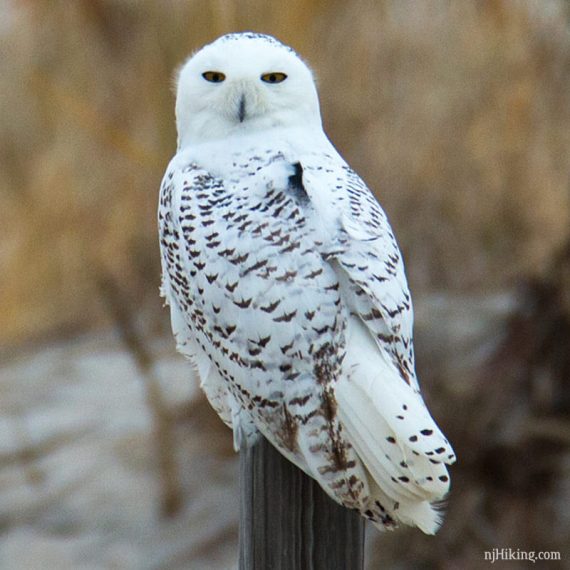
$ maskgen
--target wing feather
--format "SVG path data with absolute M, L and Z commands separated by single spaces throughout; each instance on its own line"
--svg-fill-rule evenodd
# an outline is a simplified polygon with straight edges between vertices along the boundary
M 433 420 L 421 396 L 415 370 L 413 343 L 413 308 L 405 274 L 402 256 L 386 215 L 371 192 L 357 174 L 344 164 L 329 168 L 323 167 L 328 159 L 321 157 L 311 159 L 321 163 L 320 168 L 309 160 L 309 174 L 305 177 L 309 195 L 321 218 L 328 221 L 330 233 L 334 235 L 330 252 L 325 252 L 341 283 L 343 299 L 352 313 L 358 316 L 377 348 L 368 358 L 376 358 L 378 368 L 386 373 L 371 375 L 366 391 L 376 409 L 380 410 L 390 429 L 397 433 L 408 449 L 431 459 L 433 465 L 455 462 L 455 455 L 450 445 Z M 319 198 L 326 191 L 333 198 L 326 201 Z M 366 361 L 360 349 L 354 348 L 361 360 Z M 314 172 L 324 172 L 329 175 L 314 176 Z M 334 163 L 334 157 L 330 157 L 327 162 Z

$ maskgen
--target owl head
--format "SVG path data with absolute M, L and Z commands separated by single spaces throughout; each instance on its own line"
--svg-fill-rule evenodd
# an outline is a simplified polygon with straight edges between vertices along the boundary
M 176 118 L 179 148 L 227 137 L 245 135 L 264 130 L 320 125 L 321 121 L 316 86 L 310 69 L 292 49 L 270 36 L 249 32 L 224 35 L 195 53 L 182 66 L 178 75 L 176 99 Z

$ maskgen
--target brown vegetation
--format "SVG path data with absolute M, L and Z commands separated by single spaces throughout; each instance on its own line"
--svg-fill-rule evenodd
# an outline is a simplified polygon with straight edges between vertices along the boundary
M 47 1 L 17 2 L 15 19 L 2 38 L 0 118 L 4 127 L 0 148 L 0 252 L 4 276 L 0 298 L 1 340 L 13 342 L 70 325 L 90 326 L 102 320 L 89 270 L 92 258 L 103 264 L 132 294 L 158 307 L 156 296 L 159 270 L 154 208 L 161 175 L 175 147 L 171 83 L 175 69 L 193 49 L 229 30 L 251 28 L 270 32 L 295 46 L 313 66 L 319 78 L 324 120 L 333 141 L 376 191 L 392 219 L 406 255 L 413 290 L 500 286 L 523 270 L 540 271 L 549 255 L 562 241 L 569 223 L 570 117 L 570 41 L 568 37 L 568 5 L 560 1 L 528 2 L 486 1 L 430 2 L 354 0 L 350 2 L 294 1 L 283 11 L 281 3 L 257 0 L 202 2 Z
M 10 346 L 37 338 L 53 338 L 58 331 L 91 330 L 116 321 L 105 308 L 102 283 L 110 283 L 139 307 L 144 336 L 168 328 L 158 295 L 160 269 L 155 214 L 160 178 L 175 149 L 172 82 L 175 69 L 194 49 L 228 31 L 251 29 L 267 32 L 294 46 L 317 73 L 326 130 L 340 151 L 374 189 L 392 221 L 404 252 L 418 312 L 418 367 L 437 417 L 457 449 L 460 464 L 454 469 L 449 518 L 436 540 L 411 531 L 383 537 L 372 564 L 457 568 L 487 567 L 482 552 L 495 546 L 534 549 L 562 549 L 568 542 L 568 517 L 562 512 L 570 493 L 567 482 L 568 416 L 569 271 L 567 249 L 570 220 L 570 5 L 563 0 L 440 0 L 419 2 L 411 0 L 292 0 L 287 3 L 258 0 L 171 0 L 167 2 L 112 0 L 3 0 L 14 15 L 0 29 L 0 122 L 3 128 L 0 143 L 0 343 Z M 491 294 L 518 283 L 526 285 L 509 320 L 485 316 L 497 314 Z M 434 291 L 446 301 L 439 307 Z M 33 455 L 24 459 L 33 468 Z

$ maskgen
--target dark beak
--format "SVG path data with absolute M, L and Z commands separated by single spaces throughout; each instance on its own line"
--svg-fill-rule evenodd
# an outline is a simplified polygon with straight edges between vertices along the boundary
M 246 106 L 245 95 L 242 95 L 239 102 L 238 117 L 241 124 L 244 120 L 246 115 Z

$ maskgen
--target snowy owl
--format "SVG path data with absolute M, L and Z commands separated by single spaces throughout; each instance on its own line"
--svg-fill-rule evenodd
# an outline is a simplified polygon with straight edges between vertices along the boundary
M 432 535 L 441 524 L 437 504 L 447 493 L 450 485 L 446 465 L 455 462 L 454 452 L 425 407 L 416 378 L 412 340 L 412 304 L 399 249 L 385 214 L 363 180 L 344 162 L 323 131 L 317 92 L 311 71 L 292 49 L 270 36 L 253 33 L 236 33 L 223 36 L 194 54 L 182 67 L 177 82 L 176 113 L 178 148 L 164 175 L 160 193 L 159 226 L 163 278 L 162 293 L 170 307 L 172 327 L 179 350 L 194 362 L 204 392 L 223 421 L 233 430 L 235 449 L 252 444 L 261 433 L 286 457 L 314 479 L 337 502 L 359 512 L 382 530 L 405 523 Z

